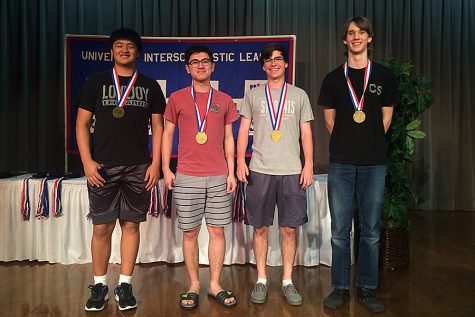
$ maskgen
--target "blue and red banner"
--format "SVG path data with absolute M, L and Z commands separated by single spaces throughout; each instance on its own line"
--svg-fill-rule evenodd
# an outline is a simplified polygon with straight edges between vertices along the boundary
M 295 64 L 295 35 L 286 36 L 248 37 L 192 38 L 143 38 L 143 50 L 140 55 L 137 64 L 138 71 L 158 81 L 167 99 L 173 92 L 191 84 L 191 77 L 185 70 L 184 53 L 190 45 L 201 44 L 208 46 L 213 53 L 216 65 L 210 82 L 213 87 L 230 95 L 237 104 L 241 101 L 247 91 L 266 82 L 266 76 L 259 62 L 259 53 L 264 46 L 269 43 L 278 43 L 284 46 L 289 52 L 289 64 L 286 76 L 287 82 L 292 84 L 294 80 Z M 65 69 L 66 145 L 67 153 L 78 153 L 75 131 L 75 125 L 77 110 L 73 103 L 88 76 L 94 73 L 113 69 L 113 62 L 112 55 L 108 46 L 108 37 L 98 36 L 66 35 L 65 40 Z M 176 134 L 172 154 L 177 155 L 177 137 Z M 239 121 L 234 123 L 233 130 L 236 138 L 239 125 Z M 252 135 L 251 131 L 247 154 L 251 154 Z

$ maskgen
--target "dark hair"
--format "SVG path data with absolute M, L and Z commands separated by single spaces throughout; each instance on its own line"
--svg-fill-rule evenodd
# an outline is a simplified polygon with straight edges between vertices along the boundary
M 138 51 L 142 51 L 142 41 L 140 35 L 135 31 L 131 29 L 127 28 L 120 28 L 111 33 L 109 39 L 109 45 L 111 50 L 112 48 L 114 43 L 118 40 L 122 39 L 129 40 L 134 43 L 137 47 Z
M 285 62 L 288 63 L 288 53 L 286 49 L 281 44 L 275 43 L 270 43 L 263 47 L 260 54 L 260 61 L 261 65 L 264 65 L 264 61 L 267 59 L 271 58 L 273 51 L 279 51 L 282 55 L 284 59 Z
M 210 58 L 212 63 L 214 63 L 214 58 L 210 50 L 207 46 L 201 45 L 193 45 L 188 48 L 185 53 L 185 61 L 187 65 L 191 56 L 192 55 L 196 53 L 204 53 L 208 54 L 209 58 Z
M 342 40 L 345 41 L 347 36 L 348 30 L 351 23 L 355 23 L 355 24 L 360 30 L 364 30 L 368 33 L 369 37 L 373 38 L 374 34 L 371 22 L 367 18 L 359 16 L 355 16 L 355 17 L 348 19 L 345 24 L 342 33 Z M 371 42 L 369 42 L 368 45 L 368 52 L 371 48 Z M 347 51 L 346 50 L 345 55 L 347 55 Z M 344 47 L 347 47 L 346 43 Z

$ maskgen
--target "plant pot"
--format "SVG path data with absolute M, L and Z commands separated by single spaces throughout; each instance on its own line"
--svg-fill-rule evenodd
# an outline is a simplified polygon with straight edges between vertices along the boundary
M 409 230 L 406 228 L 402 229 L 394 228 L 390 228 L 386 226 L 382 227 L 380 241 L 380 265 L 384 270 L 391 271 L 397 271 L 407 269 L 409 265 Z

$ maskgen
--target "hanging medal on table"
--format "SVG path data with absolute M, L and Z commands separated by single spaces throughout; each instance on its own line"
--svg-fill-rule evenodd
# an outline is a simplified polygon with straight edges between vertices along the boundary
M 125 113 L 124 108 L 125 104 L 130 93 L 137 79 L 138 75 L 137 69 L 135 70 L 129 81 L 125 87 L 124 91 L 121 90 L 119 77 L 114 67 L 112 71 L 113 83 L 116 95 L 116 107 L 114 108 L 112 113 L 113 117 L 119 119 L 123 117 Z
M 271 138 L 273 142 L 279 142 L 282 137 L 282 133 L 280 129 L 282 120 L 284 107 L 288 90 L 288 83 L 283 84 L 281 92 L 277 109 L 275 109 L 274 102 L 272 97 L 270 88 L 268 84 L 265 85 L 265 92 L 267 104 L 271 122 L 272 128 Z
M 363 110 L 364 101 L 365 97 L 365 92 L 371 75 L 372 69 L 372 63 L 369 59 L 365 69 L 363 87 L 363 92 L 360 100 L 359 100 L 351 83 L 348 73 L 348 66 L 346 61 L 343 67 L 349 92 L 351 101 L 355 110 L 353 115 L 353 119 L 357 124 L 364 122 L 366 118 L 366 116 Z
M 195 137 L 196 142 L 201 145 L 206 143 L 208 139 L 208 137 L 204 130 L 207 117 L 212 100 L 213 90 L 210 86 L 210 89 L 208 95 L 206 110 L 205 114 L 202 117 L 196 100 L 196 93 L 192 84 L 191 89 L 191 94 L 193 98 L 195 107 L 195 113 L 197 124 L 198 132 Z

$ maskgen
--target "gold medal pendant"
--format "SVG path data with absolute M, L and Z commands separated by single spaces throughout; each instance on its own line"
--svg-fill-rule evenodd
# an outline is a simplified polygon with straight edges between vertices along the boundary
M 281 140 L 282 134 L 280 130 L 273 130 L 271 136 L 272 141 L 275 142 L 279 142 Z
M 123 108 L 119 107 L 115 107 L 113 110 L 112 115 L 113 113 L 113 117 L 118 119 L 123 117 L 125 112 Z
M 201 145 L 206 143 L 208 138 L 206 133 L 204 132 L 198 132 L 195 137 L 197 143 Z
M 356 111 L 355 112 L 353 115 L 353 120 L 357 123 L 361 123 L 365 121 L 365 117 L 366 117 L 365 113 L 362 111 L 358 111 L 360 110 Z

